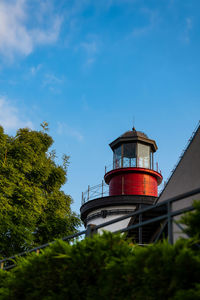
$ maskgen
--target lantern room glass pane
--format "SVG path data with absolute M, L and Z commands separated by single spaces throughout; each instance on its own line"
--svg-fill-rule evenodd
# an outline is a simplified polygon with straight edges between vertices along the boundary
M 120 168 L 121 166 L 121 144 L 118 148 L 114 149 L 113 164 L 114 169 L 116 168 Z
M 123 144 L 123 167 L 136 167 L 136 144 L 134 143 L 127 143 Z
M 150 146 L 149 146 L 142 144 L 139 143 L 138 146 L 138 167 L 146 168 L 150 168 Z

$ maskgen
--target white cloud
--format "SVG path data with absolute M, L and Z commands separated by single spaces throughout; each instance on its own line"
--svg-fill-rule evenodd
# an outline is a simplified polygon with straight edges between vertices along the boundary
M 74 138 L 78 141 L 80 142 L 83 141 L 84 138 L 82 134 L 77 130 L 67 125 L 66 123 L 62 122 L 58 122 L 57 133 L 60 135 L 64 135 L 69 136 Z
M 0 97 L 0 125 L 4 127 L 5 131 L 9 132 L 13 130 L 17 130 L 17 129 L 25 127 L 32 128 L 34 127 L 31 121 L 29 121 L 25 120 L 19 110 L 3 97 Z
M 185 26 L 182 37 L 183 42 L 188 44 L 190 41 L 190 37 L 191 31 L 193 28 L 193 21 L 191 17 L 187 17 L 185 20 Z
M 87 36 L 87 40 L 83 42 L 80 43 L 79 49 L 83 50 L 85 57 L 84 68 L 86 68 L 86 69 L 94 64 L 96 60 L 96 58 L 99 52 L 101 45 L 100 41 L 98 36 L 93 34 L 91 34 Z
M 87 54 L 91 56 L 92 55 L 96 54 L 98 50 L 97 42 L 93 40 L 94 41 L 88 42 L 82 42 L 80 46 L 85 50 Z
M 90 109 L 90 107 L 86 99 L 86 96 L 83 94 L 81 98 L 82 108 L 85 112 L 88 112 Z
M 51 28 L 45 31 L 42 30 L 37 28 L 37 29 L 32 30 L 31 34 L 34 42 L 37 44 L 50 44 L 56 42 L 57 39 L 59 34 L 62 21 L 62 18 L 57 16 L 54 21 L 54 22 Z
M 152 28 L 152 26 L 150 25 L 148 26 L 147 26 L 139 28 L 135 28 L 132 32 L 131 36 L 134 37 L 139 37 L 148 33 Z
M 159 14 L 157 10 L 152 10 L 146 7 L 143 7 L 141 10 L 142 15 L 147 17 L 148 23 L 148 24 L 144 26 L 140 27 L 138 27 L 134 28 L 130 36 L 133 37 L 139 37 L 147 34 L 154 29 L 154 27 L 158 24 L 159 20 L 160 19 Z
M 45 77 L 43 82 L 43 86 L 53 86 L 58 84 L 62 84 L 64 82 L 65 78 L 61 77 L 59 77 L 55 75 L 52 73 L 49 73 L 45 74 Z
M 62 91 L 63 83 L 66 83 L 67 79 L 65 76 L 58 76 L 52 73 L 47 73 L 43 75 L 45 76 L 44 77 L 42 83 L 42 87 L 44 88 L 48 88 L 52 93 L 56 94 L 60 94 Z
M 42 64 L 39 64 L 39 65 L 31 67 L 30 71 L 33 76 L 36 75 L 41 68 L 42 66 Z
M 47 29 L 43 29 L 43 23 L 45 23 L 44 19 L 47 15 L 45 17 L 44 9 L 42 9 L 42 5 L 36 2 L 37 6 L 35 10 L 37 10 L 37 15 L 41 10 L 41 21 L 37 23 L 33 22 L 31 28 L 31 21 L 34 21 L 34 12 L 33 8 L 29 8 L 27 0 L 17 0 L 13 1 L 9 0 L 1 0 L 0 3 L 0 53 L 9 58 L 13 58 L 15 54 L 28 55 L 32 52 L 37 45 L 54 43 L 58 38 L 62 21 L 62 18 L 58 16 L 52 16 L 48 17 L 49 25 Z
M 93 65 L 96 60 L 94 57 L 89 57 L 86 61 L 84 65 L 84 67 L 88 68 L 89 67 Z

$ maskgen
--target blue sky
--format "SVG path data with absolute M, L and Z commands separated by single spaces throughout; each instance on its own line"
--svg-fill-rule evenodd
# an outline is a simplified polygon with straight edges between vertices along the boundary
M 86 190 L 88 185 L 95 185 L 101 182 L 104 174 L 104 166 L 112 162 L 112 153 L 108 145 L 113 140 L 126 131 L 132 129 L 133 121 L 137 130 L 143 131 L 151 138 L 156 140 L 159 149 L 156 157 L 165 180 L 169 175 L 200 118 L 200 0 L 52 0 L 0 0 L 0 122 L 8 134 L 14 134 L 18 128 L 26 126 L 38 130 L 42 121 L 49 122 L 50 132 L 55 142 L 53 148 L 57 150 L 58 163 L 63 153 L 70 155 L 70 165 L 68 175 L 68 181 L 64 187 L 65 192 L 70 194 L 74 199 L 73 210 L 79 212 L 82 191 Z

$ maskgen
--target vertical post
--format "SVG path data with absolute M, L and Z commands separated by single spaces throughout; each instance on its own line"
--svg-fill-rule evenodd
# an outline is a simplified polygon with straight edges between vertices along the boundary
M 122 195 L 124 195 L 124 176 L 122 176 Z
M 90 224 L 87 226 L 86 233 L 86 237 L 92 237 L 93 235 L 97 233 L 96 225 L 92 224 Z
M 121 146 L 121 168 L 123 168 L 123 143 Z
M 103 196 L 103 179 L 102 181 L 102 198 Z
M 152 151 L 152 168 L 154 171 L 154 156 Z
M 139 229 L 139 244 L 142 244 L 142 226 L 140 226 Z M 142 214 L 139 214 L 139 226 L 142 222 Z M 142 207 L 140 203 L 139 208 L 140 211 Z
M 158 162 L 156 162 L 156 170 L 158 173 Z
M 143 185 L 143 193 L 145 196 L 146 192 L 146 180 L 144 176 Z
M 89 199 L 89 192 L 90 186 L 88 184 L 88 201 Z
M 171 206 L 172 206 L 171 202 L 168 202 L 167 205 L 168 222 L 168 242 L 171 244 L 173 244 L 173 232 L 172 223 L 171 210 Z

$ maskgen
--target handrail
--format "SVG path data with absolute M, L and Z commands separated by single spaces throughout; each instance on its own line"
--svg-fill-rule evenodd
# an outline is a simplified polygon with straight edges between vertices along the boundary
M 103 179 L 102 182 L 100 184 L 90 187 L 92 186 L 88 186 L 88 187 L 87 191 L 83 192 L 82 193 L 82 202 L 81 200 L 82 205 L 89 201 L 94 199 L 96 198 L 108 196 L 109 192 L 109 187 L 105 182 Z
M 88 189 L 84 192 L 82 192 L 82 199 L 81 203 L 82 205 L 91 200 L 103 197 L 109 196 L 109 185 L 105 183 L 104 179 L 100 184 L 93 186 L 88 186 Z M 130 185 L 131 188 L 136 189 L 140 193 L 138 194 L 143 194 L 143 191 L 147 189 L 146 188 L 148 185 L 148 189 L 149 195 L 154 194 L 155 194 L 155 190 L 152 186 L 150 190 L 149 180 L 148 180 L 144 178 L 144 181 L 141 183 L 135 183 L 131 180 L 128 180 L 126 179 L 125 185 Z M 123 193 L 123 187 L 121 187 L 121 191 L 118 190 L 120 195 L 120 191 L 122 195 Z
M 141 228 L 146 225 L 163 220 L 167 220 L 168 226 L 168 238 L 170 243 L 173 243 L 173 235 L 172 228 L 171 224 L 174 216 L 180 215 L 187 212 L 194 210 L 194 207 L 190 205 L 181 209 L 177 210 L 172 210 L 172 203 L 195 195 L 200 194 L 200 188 L 184 193 L 168 199 L 162 202 L 157 203 L 148 207 L 135 211 L 124 216 L 119 217 L 107 222 L 105 222 L 97 226 L 93 225 L 88 226 L 86 230 L 78 232 L 72 235 L 62 238 L 63 241 L 68 241 L 72 239 L 83 235 L 87 236 L 97 232 L 99 228 L 100 229 L 128 218 L 135 216 L 139 216 L 147 212 L 155 209 L 164 205 L 167 209 L 167 213 L 163 215 L 144 221 L 140 222 L 140 221 L 136 224 L 120 229 L 114 232 L 124 232 L 132 230 L 132 229 Z M 9 265 L 9 262 L 12 261 L 20 256 L 26 255 L 32 252 L 38 253 L 40 249 L 45 248 L 56 241 L 52 241 L 52 242 L 44 244 L 27 251 L 18 254 L 4 259 L 0 260 L 0 265 L 1 269 L 7 270 L 15 267 L 15 264 Z M 8 264 L 4 267 L 5 262 Z M 154 240 L 157 241 L 157 239 Z M 159 234 L 160 236 L 160 231 Z
M 200 193 L 200 188 L 193 190 L 192 191 L 177 195 L 178 196 L 173 197 L 161 202 L 151 205 L 147 207 L 133 212 L 124 216 L 122 216 L 110 221 L 102 223 L 102 224 L 96 226 L 96 229 L 101 229 L 99 228 L 104 227 L 123 220 L 129 218 L 133 216 L 136 216 L 152 210 L 158 207 L 165 206 L 169 203 L 173 203 L 174 202 L 179 201 L 186 198 Z
M 139 160 L 140 157 L 136 158 L 138 159 L 134 161 L 132 160 L 130 158 L 128 163 L 126 157 L 122 157 L 119 159 L 117 159 L 108 165 L 105 166 L 105 174 L 109 172 L 110 171 L 121 168 L 131 168 L 129 167 L 143 168 L 153 170 L 157 172 L 161 173 L 161 170 L 159 170 L 158 162 L 156 162 L 156 166 L 151 167 L 144 163 L 145 162 L 141 163 Z
M 103 179 L 101 183 L 94 186 L 87 185 L 89 186 L 85 192 L 82 192 L 82 199 L 81 203 L 82 205 L 91 200 L 96 199 L 94 198 L 104 197 L 109 195 L 109 188 L 107 184 L 106 184 L 104 180 Z M 160 173 L 161 175 L 161 170 L 158 169 L 158 163 L 156 163 L 156 168 L 152 168 L 142 165 L 144 166 L 139 165 L 139 163 L 135 163 L 130 160 L 130 162 L 128 165 L 124 163 L 125 159 L 125 157 L 122 157 L 111 164 L 106 166 L 105 167 L 105 174 L 109 172 L 110 171 L 118 169 L 134 168 L 138 168 L 152 170 Z M 133 187 L 133 182 L 131 182 L 130 183 Z

